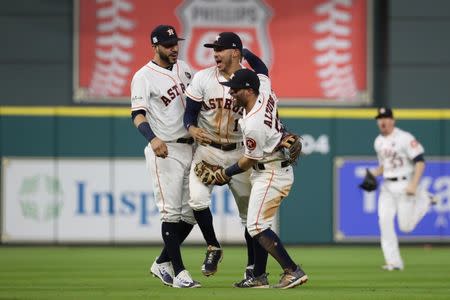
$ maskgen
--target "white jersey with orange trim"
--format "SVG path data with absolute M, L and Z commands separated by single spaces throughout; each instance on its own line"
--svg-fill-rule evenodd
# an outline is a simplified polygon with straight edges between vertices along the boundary
M 188 203 L 189 197 L 189 171 L 192 163 L 193 147 L 188 138 L 190 136 L 183 124 L 183 118 L 185 110 L 185 99 L 183 94 L 192 76 L 190 68 L 185 62 L 178 60 L 171 70 L 162 68 L 151 61 L 135 73 L 131 85 L 131 111 L 146 110 L 146 118 L 156 136 L 166 143 L 168 154 L 166 158 L 157 157 L 151 147 L 150 142 L 145 148 L 146 166 L 149 171 L 153 186 L 154 199 L 160 213 L 161 220 L 165 222 L 176 223 L 182 220 L 190 224 L 196 224 L 193 212 Z
M 131 87 L 131 107 L 132 111 L 141 110 L 145 110 L 147 119 L 155 135 L 163 141 L 173 141 L 189 135 L 183 124 L 183 119 L 186 103 L 183 95 L 189 83 L 192 76 L 192 71 L 184 61 L 179 60 L 173 66 L 171 70 L 159 66 L 151 61 L 136 72 L 132 80 Z
M 258 74 L 260 81 L 260 93 L 255 104 L 252 109 L 248 112 L 244 110 L 244 117 L 239 121 L 244 135 L 245 156 L 258 161 L 253 170 L 250 179 L 252 185 L 248 209 L 247 224 L 247 228 L 250 235 L 254 236 L 267 229 L 272 227 L 273 221 L 279 207 L 283 199 L 288 196 L 294 180 L 293 168 L 287 163 L 285 155 L 283 151 L 276 149 L 282 137 L 282 127 L 277 114 L 277 99 L 274 93 L 272 92 L 269 78 L 263 75 Z
M 186 95 L 195 101 L 201 102 L 202 106 L 198 118 L 198 127 L 205 129 L 216 143 L 226 144 L 230 143 L 234 143 L 242 141 L 242 133 L 238 125 L 238 121 L 242 116 L 243 109 L 235 105 L 233 100 L 229 93 L 229 88 L 218 83 L 228 81 L 220 73 L 217 67 L 213 66 L 202 70 L 196 73 L 191 83 L 186 91 Z
M 430 198 L 426 189 L 420 185 L 417 188 L 415 195 L 408 195 L 406 191 L 414 172 L 414 158 L 424 153 L 424 148 L 414 137 L 411 133 L 405 131 L 395 127 L 391 134 L 387 136 L 380 135 L 375 138 L 374 146 L 380 165 L 383 166 L 383 174 L 384 180 L 381 186 L 378 202 L 378 215 L 380 230 L 380 240 L 386 264 L 393 268 L 403 269 L 404 265 L 400 254 L 399 245 L 394 223 L 395 218 L 397 215 L 398 226 L 401 231 L 406 232 L 411 232 L 416 227 L 427 212 L 430 204 Z
M 215 144 L 205 145 L 199 144 L 196 149 L 194 155 L 189 179 L 190 197 L 189 204 L 195 210 L 201 210 L 210 206 L 211 202 L 211 193 L 214 186 L 207 186 L 201 182 L 194 172 L 194 168 L 197 163 L 203 160 L 210 163 L 227 167 L 235 163 L 243 154 L 243 138 L 242 133 L 239 127 L 238 120 L 242 118 L 243 108 L 234 105 L 234 100 L 229 93 L 229 88 L 218 83 L 228 81 L 219 72 L 216 66 L 201 70 L 196 73 L 191 83 L 186 90 L 186 96 L 190 97 L 191 99 L 202 103 L 202 107 L 199 113 L 198 120 L 198 126 L 206 131 L 211 137 Z M 247 215 L 248 203 L 251 187 L 250 179 L 249 179 L 251 171 L 249 169 L 247 172 L 235 175 L 228 185 L 232 193 L 237 206 L 242 223 L 245 224 Z M 221 145 L 227 148 L 216 148 Z
M 285 159 L 284 153 L 280 151 L 274 151 L 281 139 L 282 135 L 282 126 L 278 118 L 277 109 L 277 99 L 271 88 L 270 79 L 264 75 L 258 74 L 260 80 L 259 97 L 250 112 L 244 111 L 244 117 L 238 121 L 243 132 L 245 148 L 245 156 L 252 159 L 257 160 L 262 163 L 277 160 L 281 160 Z
M 424 148 L 415 138 L 412 134 L 395 127 L 392 133 L 387 136 L 380 135 L 375 139 L 374 146 L 379 162 L 379 164 L 383 166 L 383 174 L 385 178 L 405 177 L 409 177 L 412 173 L 414 169 L 414 164 L 413 159 L 417 156 L 424 153 Z

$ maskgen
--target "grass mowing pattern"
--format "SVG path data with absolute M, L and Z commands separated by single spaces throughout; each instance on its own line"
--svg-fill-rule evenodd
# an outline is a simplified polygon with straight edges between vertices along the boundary
M 381 251 L 378 247 L 355 246 L 287 247 L 296 262 L 301 263 L 310 279 L 305 285 L 290 290 L 260 289 L 237 289 L 232 287 L 232 283 L 241 280 L 246 262 L 246 251 L 244 247 L 224 247 L 224 258 L 216 275 L 206 278 L 201 274 L 200 267 L 204 258 L 205 247 L 186 247 L 182 249 L 186 267 L 194 278 L 202 283 L 202 289 L 179 289 L 163 286 L 159 279 L 148 276 L 148 270 L 153 260 L 159 253 L 160 248 L 156 247 L 15 247 L 5 246 L 0 248 L 0 299 L 180 299 L 211 299 L 215 300 L 264 299 L 406 299 L 450 299 L 450 247 L 426 247 L 402 246 L 401 250 L 404 258 L 406 267 L 404 271 L 387 272 L 379 269 L 383 261 Z M 268 270 L 270 283 L 274 284 L 279 280 L 281 269 L 273 259 L 269 258 Z

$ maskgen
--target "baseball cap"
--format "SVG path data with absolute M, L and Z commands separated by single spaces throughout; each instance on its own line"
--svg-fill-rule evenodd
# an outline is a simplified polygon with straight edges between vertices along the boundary
M 376 117 L 375 118 L 375 119 L 386 118 L 394 118 L 392 109 L 384 107 L 379 107 L 381 108 L 378 108 Z
M 160 44 L 163 45 L 167 45 L 174 44 L 181 40 L 185 40 L 182 38 L 178 37 L 174 27 L 169 25 L 160 25 L 153 29 L 153 30 L 150 37 L 152 45 L 156 45 Z
M 235 49 L 242 51 L 242 42 L 240 38 L 236 33 L 232 32 L 223 32 L 218 35 L 213 43 L 210 43 L 204 44 L 204 47 L 211 48 Z
M 233 89 L 236 89 L 251 88 L 257 91 L 259 90 L 260 82 L 259 78 L 255 72 L 249 69 L 241 69 L 239 70 L 238 70 L 231 76 L 229 81 L 224 82 L 220 82 L 220 84 L 227 86 Z

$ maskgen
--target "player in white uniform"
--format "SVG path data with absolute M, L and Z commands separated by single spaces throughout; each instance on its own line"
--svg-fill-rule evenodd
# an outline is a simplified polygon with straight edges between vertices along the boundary
M 430 204 L 434 203 L 434 198 L 430 196 L 426 190 L 419 187 L 419 183 L 425 168 L 424 149 L 413 135 L 396 127 L 392 110 L 388 108 L 379 108 L 376 118 L 380 133 L 374 141 L 374 146 L 380 165 L 375 169 L 369 171 L 375 176 L 383 175 L 384 179 L 380 192 L 378 206 L 378 213 L 381 238 L 381 245 L 385 261 L 384 270 L 402 270 L 404 266 L 399 249 L 399 245 L 394 226 L 394 218 L 397 213 L 399 229 L 404 232 L 411 232 L 427 212 Z
M 277 99 L 271 88 L 269 77 L 254 72 L 248 69 L 242 69 L 236 71 L 228 82 L 221 82 L 222 85 L 230 87 L 230 93 L 235 100 L 237 105 L 244 108 L 243 117 L 239 122 L 244 137 L 245 153 L 236 163 L 224 170 L 225 175 L 233 178 L 252 168 L 251 181 L 252 187 L 249 202 L 247 222 L 248 231 L 252 237 L 256 241 L 277 260 L 284 272 L 278 284 L 272 287 L 285 289 L 301 285 L 307 281 L 308 277 L 300 267 L 290 257 L 276 233 L 271 230 L 274 217 L 283 199 L 288 196 L 294 180 L 293 170 L 285 153 L 280 146 L 284 130 L 277 113 Z M 265 271 L 267 260 L 267 255 L 265 260 L 255 256 L 254 276 L 240 282 L 234 287 L 249 288 L 255 288 L 268 287 L 268 280 Z
M 190 178 L 190 205 L 194 211 L 194 215 L 205 239 L 207 246 L 206 256 L 201 270 L 205 276 L 213 275 L 217 270 L 217 266 L 222 257 L 223 252 L 214 232 L 212 217 L 210 209 L 212 187 L 205 186 L 196 176 L 194 170 L 195 163 L 204 160 L 210 163 L 228 166 L 235 162 L 243 153 L 242 133 L 238 125 L 238 120 L 242 118 L 243 108 L 235 105 L 229 93 L 229 88 L 221 85 L 218 81 L 226 81 L 237 70 L 242 68 L 240 63 L 243 53 L 242 42 L 238 35 L 232 32 L 221 32 L 213 43 L 203 45 L 214 50 L 215 66 L 197 72 L 186 91 L 187 103 L 185 118 L 185 125 L 198 144 L 194 155 Z M 251 186 L 249 178 L 250 173 L 248 172 L 234 177 L 229 186 L 237 205 L 242 223 L 246 224 L 247 209 Z M 251 237 L 245 229 L 248 258 L 246 274 L 250 274 L 254 260 L 254 251 L 260 251 L 265 252 Z M 244 55 L 251 67 L 261 73 L 268 73 L 267 68 L 262 61 L 250 52 L 244 48 Z
M 190 81 L 192 72 L 186 63 L 178 59 L 178 41 L 183 39 L 178 38 L 174 28 L 168 25 L 159 25 L 151 32 L 151 42 L 155 53 L 152 60 L 135 73 L 131 85 L 131 106 L 133 122 L 138 129 L 148 142 L 144 152 L 147 164 L 153 183 L 154 198 L 161 215 L 161 232 L 165 246 L 160 255 L 153 263 L 150 270 L 153 275 L 159 277 L 164 284 L 180 288 L 191 288 L 201 286 L 198 282 L 194 281 L 183 265 L 180 249 L 180 245 L 192 230 L 195 220 L 192 210 L 188 203 L 189 196 L 188 183 L 193 150 L 193 139 L 183 126 L 183 119 L 185 108 L 185 100 L 183 94 Z

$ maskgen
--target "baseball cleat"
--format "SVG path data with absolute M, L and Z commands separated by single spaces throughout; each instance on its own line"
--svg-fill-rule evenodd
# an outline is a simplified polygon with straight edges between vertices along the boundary
M 247 266 L 245 271 L 244 274 L 244 280 L 254 277 L 253 269 L 254 271 L 254 265 L 249 265 L 251 266 Z
M 217 271 L 217 268 L 219 261 L 220 263 L 223 257 L 223 249 L 219 248 L 209 245 L 206 254 L 205 259 L 201 268 L 203 275 L 208 276 L 214 275 Z
M 286 269 L 282 275 L 278 284 L 274 285 L 273 288 L 277 288 L 284 289 L 293 288 L 299 285 L 301 285 L 307 282 L 308 281 L 308 277 L 300 267 L 298 264 L 297 267 L 295 271 L 293 271 Z
M 401 271 L 405 268 L 402 266 L 395 266 L 390 264 L 386 264 L 381 267 L 383 270 L 390 271 Z
M 175 288 L 196 288 L 201 287 L 201 284 L 193 279 L 187 270 L 182 270 L 178 275 L 174 277 L 172 286 Z
M 233 286 L 237 288 L 269 288 L 268 275 L 267 273 L 263 273 L 262 275 L 256 277 L 252 276 L 246 279 L 245 279 L 238 283 L 234 283 Z
M 174 273 L 173 267 L 171 262 L 166 262 L 159 264 L 155 260 L 152 265 L 150 269 L 150 273 L 155 277 L 158 277 L 165 285 L 172 286 L 173 283 Z

